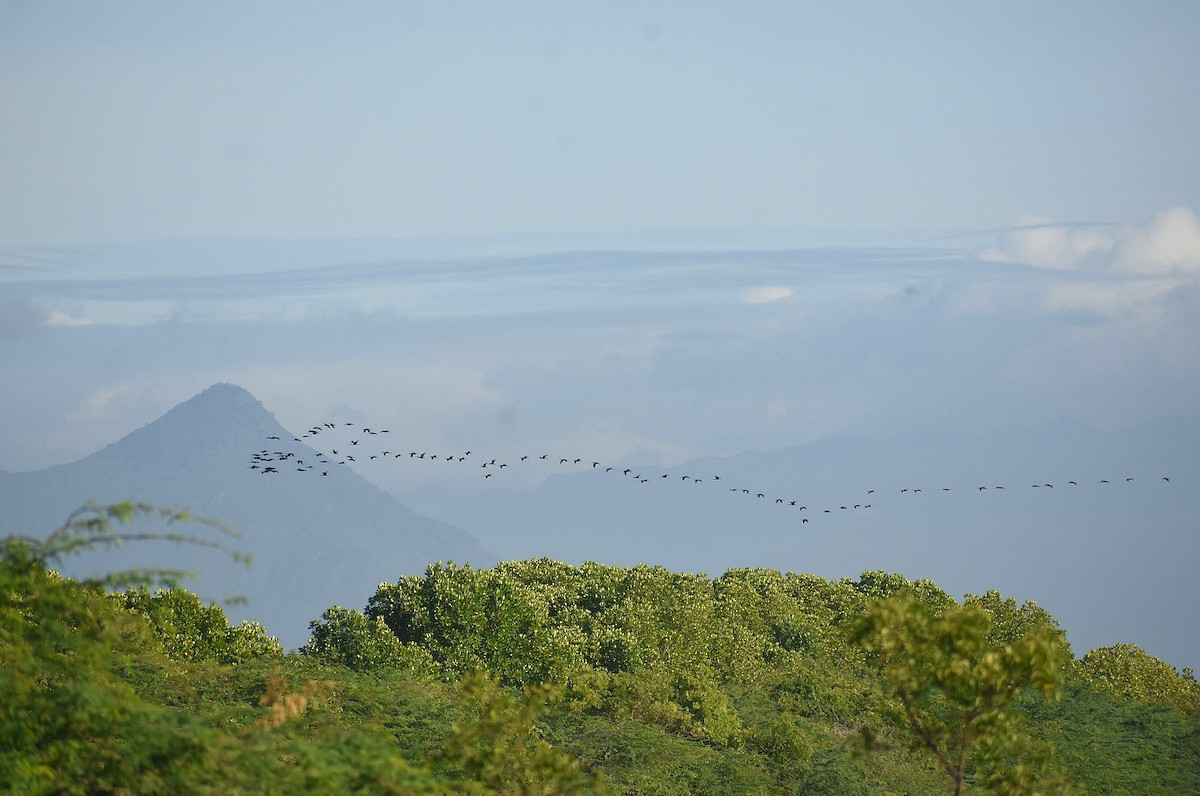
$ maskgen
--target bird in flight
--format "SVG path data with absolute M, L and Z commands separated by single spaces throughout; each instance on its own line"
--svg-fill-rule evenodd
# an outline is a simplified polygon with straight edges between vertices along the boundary
M 314 474 L 327 477 L 330 470 L 315 471 L 315 467 L 298 458 L 296 451 L 272 450 L 268 448 L 252 455 L 250 469 L 263 474 L 278 474 L 278 466 L 266 466 L 272 462 L 280 462 L 293 459 L 298 473 L 314 470 Z M 361 427 L 354 430 L 346 430 L 333 444 L 341 444 L 363 453 L 359 458 L 362 462 L 391 458 L 393 451 L 366 450 L 372 445 L 369 437 L 389 431 Z M 471 452 L 449 454 L 443 457 L 427 452 L 414 451 L 407 452 L 410 460 L 422 459 L 427 461 L 440 458 L 449 463 L 466 461 Z M 315 461 L 327 466 L 331 462 L 326 456 L 342 458 L 337 464 L 357 463 L 356 458 L 330 447 L 331 454 L 315 451 Z M 318 433 L 337 435 L 341 426 L 352 427 L 356 424 L 327 422 L 313 427 L 304 435 L 305 439 Z M 558 462 L 564 465 L 569 463 L 580 464 L 590 462 L 592 470 L 599 471 L 602 467 L 605 473 L 612 472 L 616 466 L 604 466 L 602 461 L 579 457 L 561 457 Z M 511 472 L 518 467 L 491 459 L 479 465 L 487 471 L 484 478 L 491 478 L 497 472 Z M 852 505 L 854 509 L 869 508 L 871 504 L 863 504 L 847 501 L 845 506 L 831 501 L 830 507 L 823 510 L 826 515 L 838 510 L 845 511 Z M 715 473 L 707 479 L 679 474 L 680 481 L 690 481 L 704 489 L 704 481 L 719 482 L 725 477 Z M 764 500 L 767 493 L 750 488 L 729 487 L 727 491 L 734 493 L 741 492 Z M 797 506 L 798 501 L 777 497 L 765 502 L 806 510 L 807 506 Z M 1004 485 L 976 485 L 977 492 L 1006 489 Z M 523 463 L 535 458 L 544 461 L 549 459 L 549 453 L 540 456 L 522 455 L 518 460 Z M 918 494 L 923 492 L 923 488 L 905 487 L 899 490 L 900 494 Z M 636 474 L 632 478 L 642 484 L 655 482 L 653 478 Z M 1031 483 L 1032 488 L 1045 488 L 1053 491 L 1055 484 L 1048 483 Z M 659 479 L 665 481 L 678 474 L 659 470 Z M 273 434 L 265 438 L 282 445 L 281 440 L 288 437 Z M 946 486 L 939 489 L 944 494 L 959 488 Z M 1163 475 L 1159 480 L 1169 484 L 1173 478 Z M 1135 480 L 1135 476 L 1126 476 L 1124 481 L 1129 484 Z M 865 491 L 868 496 L 878 492 L 877 487 Z M 633 469 L 623 469 L 623 475 L 633 475 Z M 395 459 L 403 458 L 403 452 L 394 452 Z M 1068 484 L 1076 487 L 1080 482 L 1069 479 Z M 1108 479 L 1101 479 L 1100 484 L 1110 484 Z M 884 493 L 890 489 L 884 483 Z M 299 438 L 294 441 L 304 446 Z M 802 522 L 807 523 L 808 519 L 802 517 Z

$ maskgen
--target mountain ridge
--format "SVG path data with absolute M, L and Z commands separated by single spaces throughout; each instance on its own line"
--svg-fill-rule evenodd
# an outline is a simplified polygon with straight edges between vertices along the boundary
M 43 534 L 58 526 L 70 512 L 89 501 L 109 503 L 130 499 L 177 508 L 224 522 L 243 535 L 229 546 L 251 555 L 256 563 L 249 572 L 237 572 L 210 551 L 184 547 L 129 546 L 117 552 L 97 551 L 63 564 L 69 575 L 111 567 L 167 565 L 200 571 L 200 576 L 186 585 L 212 600 L 233 593 L 247 597 L 247 605 L 228 608 L 231 618 L 257 618 L 289 648 L 307 641 L 307 623 L 335 604 L 361 605 L 379 582 L 421 572 L 432 561 L 449 560 L 487 566 L 496 560 L 471 533 L 420 514 L 348 469 L 334 467 L 319 489 L 292 479 L 281 479 L 246 468 L 249 455 L 267 445 L 269 436 L 285 437 L 294 448 L 294 438 L 254 396 L 234 384 L 216 384 L 107 446 L 74 462 L 28 472 L 0 474 L 0 533 Z
M 782 449 L 703 458 L 671 466 L 631 467 L 629 476 L 589 470 L 555 473 L 533 489 L 502 489 L 496 479 L 472 488 L 392 489 L 415 508 L 469 528 L 504 559 L 544 556 L 576 565 L 588 560 L 611 565 L 656 564 L 675 570 L 716 573 L 735 567 L 764 567 L 837 579 L 876 569 L 929 579 L 958 594 L 996 589 L 1019 600 L 1034 599 L 1060 618 L 1079 651 L 1128 640 L 1181 667 L 1200 665 L 1200 639 L 1187 629 L 1200 589 L 1189 571 L 1200 570 L 1200 550 L 1195 541 L 1195 517 L 1200 515 L 1200 426 L 1184 418 L 1107 432 L 1076 423 L 939 434 L 916 430 L 883 439 L 841 434 Z

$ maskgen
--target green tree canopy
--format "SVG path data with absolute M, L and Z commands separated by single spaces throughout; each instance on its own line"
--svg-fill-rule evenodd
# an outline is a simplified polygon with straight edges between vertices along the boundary
M 1004 644 L 991 643 L 993 623 L 990 613 L 977 604 L 951 605 L 938 612 L 913 594 L 903 593 L 871 602 L 863 616 L 853 625 L 853 639 L 864 649 L 899 702 L 915 743 L 931 752 L 953 783 L 953 794 L 961 794 L 969 774 L 980 784 L 1002 794 L 1038 793 L 1040 777 L 1038 751 L 1023 732 L 1022 721 L 1013 700 L 1030 688 L 1052 698 L 1060 692 L 1066 658 L 1060 633 L 1042 625 L 1032 629 L 1020 638 Z

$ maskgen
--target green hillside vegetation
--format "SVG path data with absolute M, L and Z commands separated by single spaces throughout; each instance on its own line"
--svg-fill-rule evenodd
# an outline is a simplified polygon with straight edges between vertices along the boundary
M 990 593 L 956 600 L 932 583 L 877 571 L 840 581 L 761 569 L 733 569 L 716 578 L 650 567 L 572 566 L 544 559 L 503 563 L 487 570 L 437 563 L 420 575 L 381 585 L 363 610 L 334 606 L 312 622 L 310 644 L 290 655 L 256 622 L 230 625 L 221 609 L 174 585 L 177 573 L 125 573 L 133 588 L 63 579 L 51 566 L 64 554 L 126 539 L 113 529 L 140 509 L 126 505 L 82 513 L 49 543 L 9 536 L 0 552 L 0 791 L 16 793 L 140 793 L 871 794 L 1008 793 L 1175 794 L 1200 792 L 1200 689 L 1190 671 L 1180 672 L 1129 644 L 1072 655 L 1055 620 L 1043 608 Z

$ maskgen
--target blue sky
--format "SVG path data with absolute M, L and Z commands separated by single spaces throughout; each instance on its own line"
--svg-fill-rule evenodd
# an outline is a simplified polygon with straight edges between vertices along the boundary
M 1200 8 L 1191 2 L 931 3 L 359 3 L 343 9 L 320 3 L 26 3 L 0 2 L 0 99 L 6 109 L 0 128 L 0 245 L 17 246 L 191 237 L 334 238 L 673 232 L 768 239 L 773 233 L 996 229 L 1027 213 L 1065 222 L 1135 222 L 1174 206 L 1200 207 L 1200 102 L 1196 102 Z

